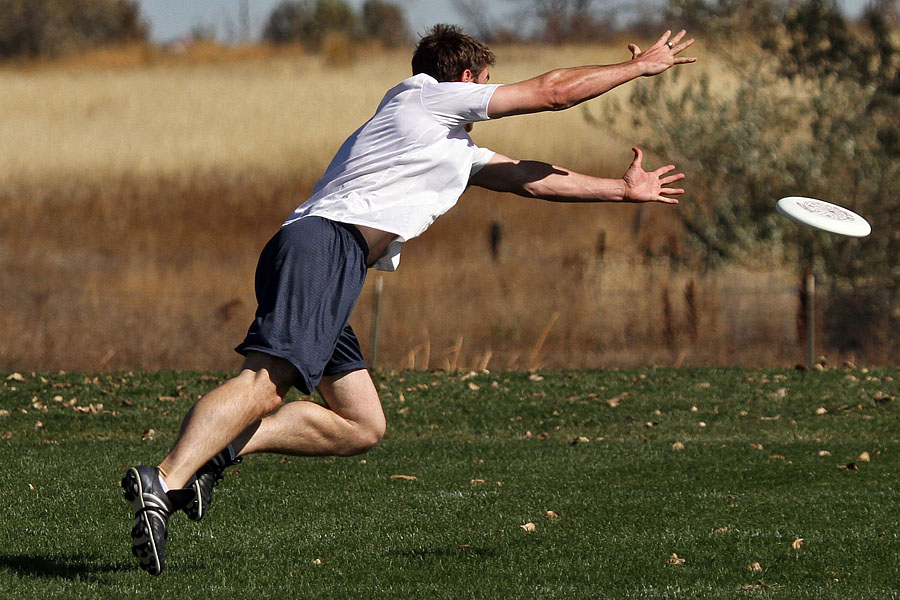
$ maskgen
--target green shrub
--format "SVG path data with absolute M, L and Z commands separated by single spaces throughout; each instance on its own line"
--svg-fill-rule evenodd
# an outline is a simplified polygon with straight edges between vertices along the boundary
M 900 331 L 900 49 L 896 44 L 897 30 L 882 11 L 869 12 L 861 26 L 851 26 L 829 2 L 795 2 L 786 7 L 776 2 L 690 2 L 677 2 L 681 17 L 704 30 L 700 41 L 710 55 L 720 57 L 727 69 L 716 74 L 724 83 L 681 69 L 635 86 L 630 98 L 639 144 L 688 173 L 688 196 L 677 211 L 695 248 L 707 265 L 764 254 L 810 267 L 830 289 L 824 311 L 833 346 L 873 353 L 900 353 L 899 336 L 877 336 L 874 331 Z M 861 240 L 822 233 L 796 226 L 773 212 L 776 199 L 788 195 L 812 196 L 843 205 L 867 217 L 873 225 L 873 235 Z M 610 114 L 607 122 L 616 125 L 616 112 Z M 852 330 L 873 334 L 848 336 Z
M 353 35 L 356 25 L 356 16 L 352 9 L 342 0 L 296 0 L 281 2 L 271 13 L 263 34 L 264 39 L 277 44 L 297 42 L 315 50 L 321 49 L 324 40 L 329 33 L 336 32 Z
M 133 0 L 5 0 L 0 6 L 0 58 L 23 57 L 57 56 L 107 44 L 147 40 L 147 25 L 141 20 L 138 4 Z

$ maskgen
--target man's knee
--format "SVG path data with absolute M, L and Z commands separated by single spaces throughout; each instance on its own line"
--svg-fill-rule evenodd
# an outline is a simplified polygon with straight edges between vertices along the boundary
M 384 436 L 386 431 L 386 422 L 382 415 L 381 418 L 373 418 L 364 422 L 354 424 L 352 437 L 345 446 L 341 455 L 346 456 L 353 456 L 367 452 L 376 446 Z

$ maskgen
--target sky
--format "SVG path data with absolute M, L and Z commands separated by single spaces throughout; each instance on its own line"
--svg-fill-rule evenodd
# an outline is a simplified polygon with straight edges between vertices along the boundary
M 138 0 L 144 18 L 151 26 L 151 40 L 158 42 L 171 41 L 188 34 L 197 27 L 211 28 L 221 40 L 240 39 L 241 24 L 240 9 L 244 0 Z M 452 0 L 401 0 L 395 2 L 404 8 L 408 24 L 413 33 L 423 33 L 429 26 L 439 22 L 453 22 L 463 25 L 453 6 Z M 249 28 L 252 39 L 258 39 L 271 12 L 282 0 L 247 0 L 246 4 L 249 10 Z M 358 10 L 365 0 L 347 0 L 348 4 Z M 487 0 L 486 5 L 497 3 L 497 0 Z
M 142 14 L 151 27 L 151 39 L 156 42 L 168 42 L 187 35 L 196 28 L 201 27 L 215 33 L 218 38 L 224 41 L 238 41 L 241 37 L 241 7 L 245 2 L 249 12 L 249 30 L 251 39 L 258 39 L 269 15 L 280 0 L 138 0 Z M 409 28 L 415 34 L 421 34 L 434 23 L 446 22 L 467 26 L 454 8 L 452 0 L 394 0 L 404 8 Z M 838 0 L 838 4 L 851 16 L 858 15 L 868 0 Z M 515 10 L 516 0 L 484 0 L 484 5 L 490 10 L 497 11 L 499 7 L 505 10 Z M 357 9 L 363 4 L 364 0 L 347 0 L 348 4 Z M 518 0 L 524 5 L 527 0 Z

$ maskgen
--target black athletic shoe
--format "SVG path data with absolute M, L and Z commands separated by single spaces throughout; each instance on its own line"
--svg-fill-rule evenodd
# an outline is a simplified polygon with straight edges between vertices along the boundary
M 121 483 L 125 499 L 132 503 L 135 519 L 131 534 L 133 555 L 138 558 L 140 567 L 153 576 L 161 573 L 165 564 L 165 548 L 167 537 L 167 523 L 173 507 L 166 494 L 162 490 L 158 472 L 155 468 L 147 466 L 130 467 Z
M 202 467 L 198 471 L 188 483 L 187 489 L 193 490 L 193 500 L 186 505 L 183 509 L 186 515 L 192 520 L 197 521 L 201 520 L 206 513 L 211 502 L 213 488 L 223 479 L 223 473 L 226 468 L 242 463 L 242 457 L 232 458 L 230 448 L 225 448 L 211 459 Z

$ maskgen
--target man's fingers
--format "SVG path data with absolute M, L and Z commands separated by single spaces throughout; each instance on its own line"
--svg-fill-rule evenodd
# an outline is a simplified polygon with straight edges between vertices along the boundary
M 671 164 L 660 167 L 652 172 L 656 175 L 660 177 L 673 170 L 677 167 Z
M 693 38 L 688 40 L 683 43 L 678 45 L 673 48 L 673 54 L 677 55 L 689 47 L 693 44 L 695 40 Z M 697 61 L 696 57 L 676 57 L 674 63 L 679 64 L 692 63 Z
M 684 194 L 686 190 L 679 188 L 663 188 L 660 190 L 660 194 L 669 195 L 677 195 Z
M 682 173 L 674 175 L 660 179 L 660 185 L 668 185 L 677 181 L 684 179 L 686 175 Z
M 660 46 L 666 43 L 671 35 L 671 30 L 667 29 L 664 33 L 654 45 L 654 47 L 659 46 Z
M 674 46 L 678 45 L 679 43 L 686 33 L 686 30 L 683 29 L 680 31 L 668 41 Z
M 681 52 L 694 44 L 695 40 L 692 38 L 684 42 L 673 47 L 673 52 L 676 54 Z

